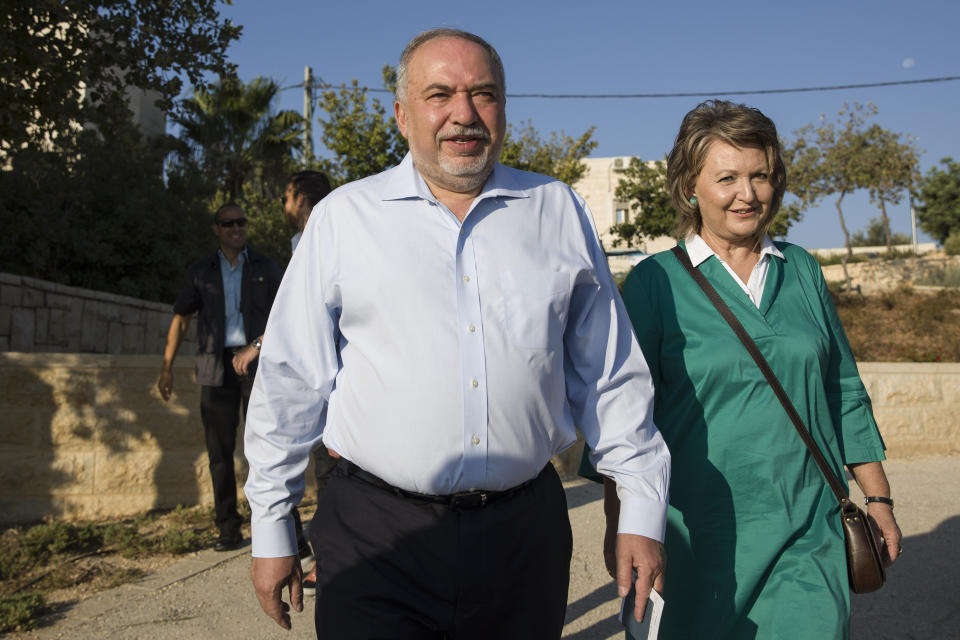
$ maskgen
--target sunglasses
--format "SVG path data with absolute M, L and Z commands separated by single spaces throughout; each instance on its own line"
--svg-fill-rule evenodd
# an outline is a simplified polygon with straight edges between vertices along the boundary
M 247 218 L 234 218 L 232 219 L 226 219 L 217 221 L 217 225 L 221 227 L 228 228 L 236 226 L 243 228 L 247 225 Z

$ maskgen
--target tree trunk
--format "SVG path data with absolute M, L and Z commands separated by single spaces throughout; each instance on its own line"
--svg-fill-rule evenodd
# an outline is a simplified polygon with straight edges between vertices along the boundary
M 849 290 L 853 286 L 847 268 L 847 263 L 852 254 L 852 250 L 850 236 L 844 220 L 841 204 L 845 196 L 845 191 L 841 191 L 838 199 L 835 204 L 837 209 L 842 230 L 844 231 L 846 253 L 841 263 L 842 264 L 845 280 L 845 288 Z
M 879 203 L 884 227 L 887 250 L 888 254 L 893 254 L 893 250 L 889 218 L 888 217 L 885 206 L 885 201 L 883 198 L 879 198 Z

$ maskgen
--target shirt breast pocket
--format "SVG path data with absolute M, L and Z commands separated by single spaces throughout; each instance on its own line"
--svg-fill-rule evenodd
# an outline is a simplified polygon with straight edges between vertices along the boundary
M 541 271 L 507 271 L 500 275 L 500 286 L 504 301 L 505 326 L 511 343 L 520 348 L 537 349 L 554 349 L 560 344 L 566 322 L 570 291 L 570 275 L 565 272 Z

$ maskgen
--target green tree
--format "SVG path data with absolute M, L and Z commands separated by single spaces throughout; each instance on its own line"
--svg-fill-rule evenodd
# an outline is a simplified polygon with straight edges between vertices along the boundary
M 7 230 L 0 239 L 3 270 L 67 284 L 167 302 L 173 298 L 185 266 L 213 244 L 204 180 L 194 172 L 164 171 L 164 161 L 173 147 L 171 138 L 145 139 L 133 123 L 127 101 L 128 86 L 157 91 L 161 108 L 175 108 L 183 77 L 202 86 L 206 74 L 229 72 L 224 49 L 241 31 L 219 17 L 214 0 L 178 0 L 156 4 L 142 0 L 42 0 L 26 3 L 6 0 L 0 11 L 0 157 L 10 170 L 0 172 L 0 224 Z
M 882 218 L 872 218 L 869 222 L 866 230 L 856 231 L 851 238 L 851 245 L 855 247 L 863 247 L 868 246 L 873 247 L 885 245 L 889 247 L 888 238 L 888 230 L 887 225 Z M 889 239 L 890 243 L 898 245 L 910 244 L 912 241 L 911 237 L 906 234 L 898 232 L 889 233 Z
M 321 93 L 318 105 L 328 116 L 319 118 L 321 129 L 320 141 L 334 156 L 322 165 L 334 185 L 342 184 L 378 173 L 399 163 L 407 152 L 407 143 L 397 128 L 395 118 L 387 115 L 387 111 L 379 99 L 367 97 L 368 89 L 360 86 L 355 78 L 350 85 L 342 84 L 338 91 L 330 90 Z M 386 65 L 382 70 L 385 89 L 393 90 L 397 81 L 394 68 Z
M 611 227 L 609 232 L 614 235 L 613 246 L 619 246 L 625 242 L 628 247 L 639 246 L 645 238 L 653 238 L 666 235 L 672 235 L 675 231 L 676 215 L 667 186 L 666 164 L 664 160 L 646 162 L 635 156 L 630 162 L 618 184 L 615 193 L 617 199 L 629 203 L 631 214 L 630 218 Z
M 514 132 L 512 125 L 508 125 L 499 160 L 502 164 L 523 170 L 539 173 L 553 177 L 567 184 L 575 184 L 585 173 L 588 167 L 581 161 L 599 144 L 592 137 L 596 127 L 591 127 L 577 138 L 568 136 L 563 132 L 552 132 L 549 139 L 545 142 L 529 119 Z
M 0 149 L 7 153 L 53 141 L 60 149 L 69 149 L 80 131 L 80 124 L 92 123 L 104 130 L 127 113 L 126 92 L 129 86 L 158 92 L 158 105 L 166 111 L 175 107 L 174 98 L 182 92 L 182 77 L 201 87 L 207 73 L 225 74 L 232 68 L 224 54 L 229 43 L 239 37 L 241 28 L 219 18 L 216 0 L 174 0 L 168 3 L 145 0 L 34 0 L 27 2 L 4 0 L 0 14 Z
M 184 100 L 181 112 L 173 118 L 181 128 L 179 136 L 182 144 L 178 150 L 179 161 L 186 167 L 197 167 L 227 202 L 239 200 L 247 184 L 269 190 L 285 180 L 293 167 L 294 156 L 302 129 L 302 117 L 294 111 L 286 110 L 275 113 L 274 106 L 279 90 L 278 83 L 260 76 L 246 84 L 233 75 L 221 79 L 209 89 L 196 88 L 192 97 Z
M 954 233 L 960 234 L 960 162 L 955 162 L 951 156 L 940 160 L 942 167 L 934 166 L 918 181 L 916 197 L 919 201 L 916 207 L 917 218 L 921 228 L 937 241 L 943 243 Z
M 901 134 L 891 132 L 875 124 L 865 132 L 875 160 L 873 165 L 868 188 L 872 202 L 880 207 L 884 243 L 887 247 L 889 253 L 893 253 L 893 244 L 906 244 L 896 240 L 890 229 L 890 222 L 886 207 L 887 203 L 896 205 L 900 203 L 904 194 L 910 192 L 917 179 L 919 161 L 917 150 L 909 138 L 905 139 Z
M 904 189 L 909 187 L 916 162 L 916 152 L 911 143 L 877 125 L 866 127 L 866 119 L 878 113 L 875 106 L 854 103 L 852 107 L 845 104 L 839 113 L 836 121 L 827 121 L 823 115 L 819 126 L 807 125 L 796 132 L 796 140 L 788 146 L 785 155 L 789 158 L 790 172 L 788 176 L 791 191 L 798 197 L 800 208 L 808 207 L 827 196 L 836 196 L 835 204 L 845 239 L 846 252 L 843 265 L 846 275 L 846 262 L 852 254 L 851 235 L 846 226 L 842 205 L 846 196 L 860 189 L 867 189 L 879 205 L 885 220 L 885 228 L 889 228 L 884 203 L 898 201 Z
M 26 150 L 15 155 L 10 171 L 0 171 L 0 222 L 6 230 L 0 237 L 0 255 L 4 256 L 2 270 L 70 285 L 165 302 L 172 301 L 186 265 L 211 247 L 210 216 L 205 202 L 195 196 L 203 185 L 195 175 L 172 173 L 164 180 L 163 161 L 170 149 L 169 139 L 144 139 L 135 125 L 130 123 L 113 129 L 108 141 L 92 131 L 83 132 L 77 144 L 83 150 L 66 172 L 59 152 Z

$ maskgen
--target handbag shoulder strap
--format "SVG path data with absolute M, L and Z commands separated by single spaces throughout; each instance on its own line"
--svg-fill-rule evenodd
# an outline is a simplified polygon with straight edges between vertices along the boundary
M 697 283 L 733 330 L 741 341 L 761 371 L 785 410 L 801 438 L 806 445 L 838 500 L 842 504 L 848 500 L 847 492 L 830 469 L 828 464 L 808 431 L 790 399 L 759 349 L 736 317 L 702 273 L 693 266 L 686 251 L 677 244 L 671 251 Z

